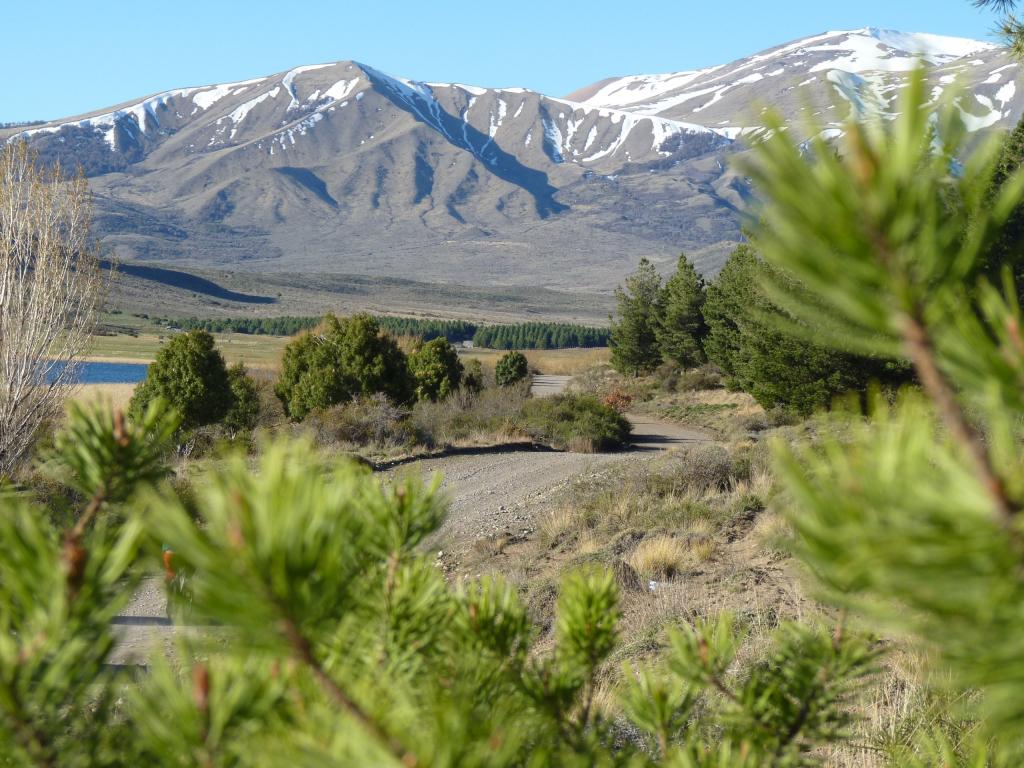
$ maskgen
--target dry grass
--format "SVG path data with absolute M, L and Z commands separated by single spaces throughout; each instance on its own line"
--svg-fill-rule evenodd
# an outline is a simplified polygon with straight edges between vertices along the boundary
M 687 548 L 684 542 L 679 539 L 667 536 L 658 536 L 653 538 L 645 539 L 634 550 L 629 560 L 629 564 L 640 574 L 649 578 L 671 578 L 681 570 L 687 555 Z
M 127 410 L 129 402 L 135 389 L 136 384 L 87 384 L 74 386 L 69 393 L 69 401 L 78 403 L 87 406 L 102 404 L 116 410 Z
M 522 353 L 527 357 L 531 370 L 550 375 L 573 375 L 607 362 L 610 358 L 610 350 L 606 348 L 587 348 L 581 349 L 546 350 L 526 350 Z M 505 350 L 477 349 L 461 352 L 459 357 L 464 361 L 474 359 L 479 360 L 484 367 L 493 370 L 498 360 L 507 353 Z
M 263 369 L 278 369 L 283 348 L 293 338 L 230 333 L 214 334 L 216 345 L 228 363 L 242 362 L 250 368 Z M 173 334 L 140 334 L 136 336 L 121 334 L 106 336 L 94 336 L 87 351 L 87 359 L 106 362 L 151 362 Z

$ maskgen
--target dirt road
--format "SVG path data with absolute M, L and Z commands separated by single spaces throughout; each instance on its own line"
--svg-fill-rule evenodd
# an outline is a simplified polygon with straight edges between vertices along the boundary
M 616 463 L 647 460 L 669 449 L 712 441 L 707 434 L 694 429 L 637 415 L 627 414 L 634 426 L 634 450 L 605 454 L 584 454 L 523 450 L 427 459 L 383 472 L 385 476 L 396 477 L 409 472 L 428 478 L 435 473 L 443 474 L 442 489 L 449 501 L 450 511 L 441 529 L 431 540 L 432 548 L 445 552 L 446 558 L 458 559 L 477 542 L 488 537 L 505 537 L 512 539 L 531 535 L 544 511 L 549 509 L 560 491 L 576 478 Z M 172 627 L 165 617 L 164 587 L 158 578 L 143 585 L 122 617 L 114 621 L 119 643 L 112 659 L 113 663 L 142 664 L 157 646 L 170 651 L 174 634 L 187 628 Z

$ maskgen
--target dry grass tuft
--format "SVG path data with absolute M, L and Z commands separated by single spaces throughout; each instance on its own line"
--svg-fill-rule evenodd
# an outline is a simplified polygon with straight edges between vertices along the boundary
M 719 549 L 718 545 L 715 540 L 708 538 L 701 538 L 691 543 L 687 550 L 688 560 L 695 563 L 700 564 L 709 562 L 715 558 L 718 553 Z
M 687 548 L 681 540 L 667 536 L 659 536 L 652 538 L 645 539 L 639 543 L 630 558 L 629 563 L 637 572 L 649 578 L 670 578 L 679 572 L 687 555 Z
M 555 510 L 541 519 L 538 528 L 542 542 L 549 547 L 559 541 L 568 533 L 576 530 L 581 526 L 582 522 L 576 512 L 570 508 L 566 507 Z

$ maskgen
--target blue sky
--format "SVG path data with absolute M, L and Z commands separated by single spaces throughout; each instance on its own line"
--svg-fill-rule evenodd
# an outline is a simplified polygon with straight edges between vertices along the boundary
M 0 51 L 0 71 L 5 75 L 0 107 L 0 121 L 54 118 L 80 113 L 166 89 L 244 79 L 284 70 L 300 64 L 349 59 L 365 62 L 392 74 L 428 81 L 455 81 L 486 86 L 522 86 L 559 96 L 606 76 L 682 70 L 723 63 L 791 39 L 828 30 L 871 26 L 987 39 L 996 21 L 991 13 L 974 8 L 968 0 L 860 0 L 852 4 L 813 0 L 758 1 L 648 0 L 641 2 L 560 2 L 530 0 L 433 2 L 240 0 L 174 0 L 167 2 L 92 0 L 9 0 L 1 18 L 7 33 Z

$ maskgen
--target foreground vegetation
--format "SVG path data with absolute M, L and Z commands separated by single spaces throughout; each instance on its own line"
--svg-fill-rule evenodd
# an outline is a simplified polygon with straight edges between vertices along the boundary
M 294 342 L 273 395 L 283 425 L 274 438 L 241 442 L 185 487 L 167 465 L 185 434 L 223 422 L 245 396 L 202 331 L 167 346 L 129 415 L 73 408 L 65 428 L 35 444 L 36 462 L 0 494 L 0 759 L 11 765 L 273 765 L 299 758 L 307 764 L 785 766 L 880 763 L 895 766 L 1016 766 L 1024 759 L 1021 636 L 1024 368 L 1015 267 L 1000 257 L 1024 197 L 1024 176 L 993 143 L 967 152 L 959 106 L 929 107 L 921 73 L 904 92 L 895 122 L 846 126 L 840 152 L 820 137 L 801 145 L 776 122 L 742 170 L 758 187 L 764 207 L 736 281 L 734 314 L 714 315 L 715 301 L 684 262 L 667 289 L 645 267 L 621 293 L 612 374 L 596 375 L 602 392 L 531 403 L 518 382 L 469 388 L 444 343 L 405 350 L 366 316 L 334 321 Z M 692 447 L 646 468 L 627 463 L 587 477 L 546 520 L 536 539 L 483 553 L 508 559 L 508 578 L 489 574 L 451 584 L 423 548 L 446 512 L 436 486 L 409 479 L 384 486 L 353 462 L 314 448 L 309 436 L 321 422 L 378 435 L 412 423 L 417 409 L 451 425 L 484 402 L 550 427 L 584 423 L 613 434 L 618 410 L 638 400 L 706 404 L 716 370 L 691 367 L 711 351 L 717 322 L 726 339 L 753 350 L 756 323 L 788 340 L 779 357 L 760 358 L 794 376 L 785 390 L 751 393 L 789 418 L 828 392 L 852 395 L 815 420 L 776 431 L 770 454 L 761 436 L 784 419 L 750 410 L 760 425 L 725 416 L 715 424 L 723 444 Z M 158 656 L 140 680 L 108 667 L 115 641 L 111 626 L 144 572 L 158 573 L 167 568 L 175 620 L 204 628 L 182 636 L 173 661 Z M 801 346 L 899 374 L 879 386 L 828 383 L 795 369 Z M 733 386 L 752 371 L 743 364 L 720 366 Z M 523 364 L 510 356 L 499 368 L 514 379 Z

